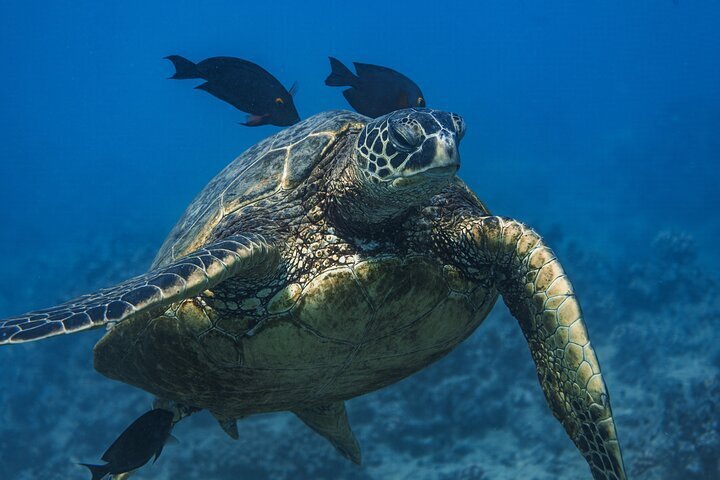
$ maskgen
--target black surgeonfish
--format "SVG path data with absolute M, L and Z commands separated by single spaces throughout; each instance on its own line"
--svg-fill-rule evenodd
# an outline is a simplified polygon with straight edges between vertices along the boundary
M 296 90 L 296 83 L 287 91 L 275 77 L 258 65 L 248 61 L 232 57 L 211 57 L 196 64 L 178 55 L 164 57 L 172 62 L 176 70 L 171 79 L 195 79 L 200 78 L 207 81 L 194 88 L 203 90 L 245 112 L 250 114 L 243 125 L 254 126 L 270 124 L 278 126 L 289 126 L 299 121 L 300 119 L 293 101 L 293 96 Z
M 406 76 L 392 69 L 382 66 L 353 62 L 357 74 L 353 74 L 345 65 L 335 58 L 329 57 L 331 68 L 331 72 L 324 82 L 329 86 L 351 86 L 343 94 L 351 106 L 360 114 L 375 118 L 389 113 L 396 110 L 413 107 L 425 107 L 426 103 L 420 88 Z
M 154 456 L 156 461 L 160 455 L 166 442 L 171 438 L 170 432 L 173 426 L 173 413 L 164 409 L 153 409 L 135 420 L 115 441 L 102 456 L 102 460 L 108 463 L 104 465 L 81 464 L 89 469 L 92 474 L 92 480 L 100 480 L 111 474 L 115 475 L 132 471 L 144 465 Z

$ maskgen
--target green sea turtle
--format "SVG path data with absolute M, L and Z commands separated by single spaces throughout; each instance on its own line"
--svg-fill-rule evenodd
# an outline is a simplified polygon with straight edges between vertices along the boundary
M 24 342 L 104 326 L 109 329 L 94 348 L 94 365 L 100 373 L 155 394 L 159 405 L 175 411 L 177 418 L 207 408 L 233 438 L 238 436 L 236 419 L 260 412 L 291 411 L 353 461 L 360 463 L 360 449 L 347 420 L 344 401 L 396 382 L 447 354 L 479 326 L 501 294 L 527 339 L 548 404 L 587 461 L 595 479 L 614 480 L 626 478 L 607 391 L 574 291 L 556 256 L 536 232 L 515 220 L 493 215 L 456 175 L 460 162 L 458 147 L 466 126 L 459 115 L 429 109 L 407 109 L 372 120 L 352 112 L 334 111 L 318 114 L 251 147 L 217 175 L 193 201 L 166 240 L 148 273 L 52 308 L 0 321 L 0 345 Z

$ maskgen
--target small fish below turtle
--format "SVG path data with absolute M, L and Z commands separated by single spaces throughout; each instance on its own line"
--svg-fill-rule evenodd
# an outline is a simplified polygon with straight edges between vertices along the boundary
M 117 479 L 121 474 L 125 478 L 129 475 L 123 475 L 133 471 L 143 466 L 154 456 L 156 461 L 160 455 L 165 444 L 175 439 L 170 433 L 174 424 L 174 413 L 164 409 L 157 408 L 147 412 L 133 422 L 113 443 L 101 457 L 107 464 L 103 465 L 81 464 L 89 469 L 92 475 L 92 480 L 100 480 L 112 474 Z
M 347 101 L 358 113 L 372 118 L 376 118 L 400 109 L 426 106 L 425 98 L 421 90 L 411 79 L 397 71 L 390 68 L 377 65 L 353 62 L 357 73 L 353 74 L 345 65 L 335 58 L 329 57 L 331 68 L 331 72 L 324 82 L 329 86 L 349 86 L 350 88 L 342 92 Z
M 293 97 L 297 90 L 296 83 L 288 90 L 272 75 L 257 64 L 236 57 L 213 57 L 205 59 L 197 64 L 179 55 L 171 55 L 165 58 L 172 62 L 177 71 L 169 79 L 202 79 L 207 80 L 195 88 L 206 92 L 248 114 L 247 121 L 240 124 L 247 126 L 273 125 L 278 126 L 289 126 L 298 122 L 300 118 L 294 104 Z

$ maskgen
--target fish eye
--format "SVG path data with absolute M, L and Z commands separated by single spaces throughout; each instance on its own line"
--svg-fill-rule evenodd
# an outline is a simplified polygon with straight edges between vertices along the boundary
M 284 106 L 284 100 L 280 97 L 276 97 L 275 100 L 276 105 L 280 107 Z
M 421 96 L 420 95 L 417 99 L 417 105 L 420 107 L 425 107 L 425 99 Z

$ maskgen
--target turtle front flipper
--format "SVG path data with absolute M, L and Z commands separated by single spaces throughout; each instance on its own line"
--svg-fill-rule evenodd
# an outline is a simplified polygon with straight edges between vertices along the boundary
M 279 261 L 278 250 L 262 238 L 257 236 L 233 236 L 206 246 L 170 264 L 106 289 L 80 297 L 55 307 L 32 312 L 0 321 L 0 345 L 38 340 L 55 335 L 71 333 L 139 317 L 149 319 L 161 313 L 171 304 L 196 295 L 231 277 L 242 276 L 259 277 L 275 269 Z
M 533 230 L 514 220 L 498 217 L 489 216 L 463 220 L 460 225 L 455 225 L 455 260 L 469 269 L 488 271 L 510 311 L 517 319 L 528 342 L 541 385 L 551 410 L 587 461 L 596 480 L 622 480 L 626 478 L 622 456 L 610 405 L 608 393 L 596 355 L 590 343 L 579 305 L 570 282 L 552 251 Z

